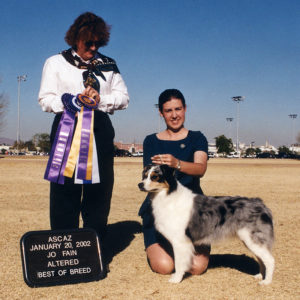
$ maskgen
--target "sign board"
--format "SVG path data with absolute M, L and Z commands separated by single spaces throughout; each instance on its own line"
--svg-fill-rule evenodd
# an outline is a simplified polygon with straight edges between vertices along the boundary
M 21 239 L 21 251 L 24 279 L 28 286 L 33 287 L 37 287 L 57 285 L 85 282 L 100 280 L 106 276 L 103 268 L 99 239 L 98 236 L 94 230 L 84 228 L 84 229 L 45 231 L 35 231 L 27 232 Z

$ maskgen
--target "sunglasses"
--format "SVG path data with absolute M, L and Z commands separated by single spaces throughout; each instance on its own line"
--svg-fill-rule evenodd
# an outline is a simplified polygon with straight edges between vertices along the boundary
M 94 47 L 99 48 L 101 46 L 101 42 L 99 41 L 86 41 L 85 44 L 86 47 L 89 48 L 93 46 L 96 46 Z

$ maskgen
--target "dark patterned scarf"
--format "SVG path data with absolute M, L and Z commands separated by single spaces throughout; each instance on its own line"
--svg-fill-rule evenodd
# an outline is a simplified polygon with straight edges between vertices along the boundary
M 93 87 L 96 91 L 100 92 L 100 85 L 99 81 L 96 76 L 100 76 L 105 82 L 107 80 L 102 72 L 107 72 L 112 71 L 116 73 L 120 73 L 115 61 L 108 57 L 103 55 L 98 52 L 95 57 L 91 60 L 89 64 L 82 61 L 79 56 L 72 54 L 72 48 L 65 50 L 61 53 L 64 58 L 71 64 L 76 67 L 80 69 L 87 69 L 83 73 L 83 82 L 85 87 L 89 86 Z M 100 62 L 99 58 L 102 60 Z

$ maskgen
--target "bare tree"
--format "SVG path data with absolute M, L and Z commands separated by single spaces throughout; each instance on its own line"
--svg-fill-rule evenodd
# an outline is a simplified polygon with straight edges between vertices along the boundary
M 297 136 L 297 143 L 300 144 L 300 131 Z
M 7 111 L 9 102 L 8 100 L 8 96 L 4 93 L 1 93 L 0 96 L 0 132 L 2 131 L 5 124 L 4 119 L 5 119 L 5 115 Z M 1 77 L 0 79 L 0 84 L 1 82 Z

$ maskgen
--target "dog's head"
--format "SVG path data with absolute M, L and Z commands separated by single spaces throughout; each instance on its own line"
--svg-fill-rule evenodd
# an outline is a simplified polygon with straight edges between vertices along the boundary
M 139 190 L 152 193 L 157 193 L 163 190 L 167 191 L 168 194 L 175 190 L 177 187 L 177 181 L 174 175 L 175 170 L 167 165 L 149 165 L 144 168 L 142 176 L 142 182 L 138 183 Z

